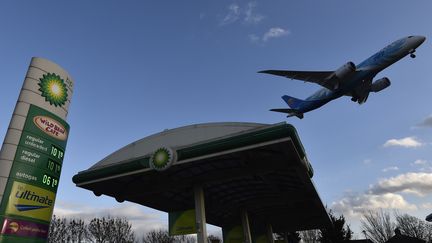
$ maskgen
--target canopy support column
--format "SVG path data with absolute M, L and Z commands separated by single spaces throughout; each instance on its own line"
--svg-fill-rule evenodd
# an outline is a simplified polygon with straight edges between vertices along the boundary
M 247 243 L 252 243 L 252 239 L 251 234 L 250 225 L 247 211 L 246 210 L 242 210 L 241 216 L 243 232 L 244 234 L 244 242 Z
M 273 243 L 274 243 L 273 232 L 272 226 L 273 225 L 269 224 L 267 226 L 267 234 L 268 242 Z
M 197 232 L 197 242 L 200 243 L 206 243 L 207 241 L 206 220 L 205 209 L 204 194 L 203 187 L 201 186 L 195 186 L 194 189 L 195 204 L 195 208 Z

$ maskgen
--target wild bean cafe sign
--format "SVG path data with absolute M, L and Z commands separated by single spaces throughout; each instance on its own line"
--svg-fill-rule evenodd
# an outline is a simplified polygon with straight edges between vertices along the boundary
M 19 243 L 23 242 L 30 243 L 46 242 L 62 168 L 69 131 L 69 126 L 66 120 L 69 106 L 73 91 L 73 81 L 67 72 L 56 64 L 41 58 L 33 58 L 31 62 L 0 152 L 0 243 L 10 242 Z

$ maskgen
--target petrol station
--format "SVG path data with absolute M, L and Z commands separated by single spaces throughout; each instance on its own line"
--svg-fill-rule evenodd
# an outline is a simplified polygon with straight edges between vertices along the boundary
M 79 187 L 92 191 L 96 196 L 105 195 L 115 198 L 119 202 L 128 201 L 169 213 L 169 230 L 172 235 L 197 233 L 198 243 L 206 242 L 207 232 L 206 223 L 221 227 L 223 231 L 224 242 L 274 242 L 273 233 L 285 234 L 296 231 L 331 227 L 331 221 L 312 181 L 313 170 L 302 144 L 294 127 L 288 123 L 268 124 L 231 122 L 227 123 L 211 123 L 192 125 L 163 131 L 131 143 L 109 155 L 86 170 L 80 172 L 73 177 L 73 182 Z
M 221 227 L 225 243 L 242 242 L 252 243 L 274 242 L 274 233 L 286 236 L 288 232 L 331 227 L 331 222 L 312 180 L 314 172 L 295 128 L 288 123 L 267 124 L 236 122 L 222 122 L 191 125 L 162 131 L 133 142 L 109 155 L 86 170 L 80 172 L 73 177 L 73 181 L 77 186 L 91 191 L 97 196 L 105 195 L 114 198 L 119 202 L 128 201 L 168 213 L 169 235 L 197 234 L 198 243 L 204 243 L 207 239 L 206 223 Z M 46 242 L 53 210 L 69 132 L 69 125 L 66 121 L 73 91 L 73 80 L 67 72 L 55 63 L 41 58 L 33 58 L 27 73 L 0 152 L 0 242 Z

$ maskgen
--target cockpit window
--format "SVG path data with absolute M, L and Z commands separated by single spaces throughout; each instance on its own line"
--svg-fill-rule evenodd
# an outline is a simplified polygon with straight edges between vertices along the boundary
M 407 38 L 412 38 L 414 36 L 410 36 Z

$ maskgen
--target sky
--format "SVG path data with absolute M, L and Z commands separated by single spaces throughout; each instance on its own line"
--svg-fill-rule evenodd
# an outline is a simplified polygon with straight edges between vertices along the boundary
M 0 59 L 2 87 L 0 91 L 0 139 L 4 138 L 31 57 L 36 56 L 52 60 L 67 70 L 76 82 L 68 122 L 71 127 L 55 208 L 55 215 L 88 218 L 108 214 L 127 217 L 140 232 L 154 228 L 167 227 L 167 214 L 127 202 L 120 204 L 107 196 L 95 197 L 91 192 L 75 187 L 72 176 L 86 169 L 123 146 L 142 138 L 164 130 L 191 124 L 226 121 L 256 122 L 272 124 L 285 121 L 295 126 L 315 172 L 313 179 L 323 202 L 336 213 L 342 213 L 359 236 L 361 210 L 379 208 L 411 214 L 422 219 L 432 211 L 432 109 L 430 105 L 432 47 L 429 40 L 432 36 L 430 25 L 432 4 L 430 0 L 406 1 L 385 0 L 348 1 L 344 0 L 322 1 L 292 1 L 286 0 L 258 1 L 211 0 L 195 1 L 141 1 L 85 0 L 67 1 L 42 0 L 38 1 L 1 1 L 0 6 Z M 349 61 L 357 64 L 392 42 L 407 35 L 422 35 L 428 38 L 417 50 L 417 58 L 405 58 L 378 74 L 375 78 L 388 77 L 393 85 L 379 93 L 371 95 L 365 104 L 359 105 L 343 97 L 305 115 L 304 119 L 290 118 L 267 110 L 286 106 L 280 97 L 285 94 L 304 99 L 320 87 L 316 85 L 258 73 L 266 69 L 311 70 L 334 70 Z

